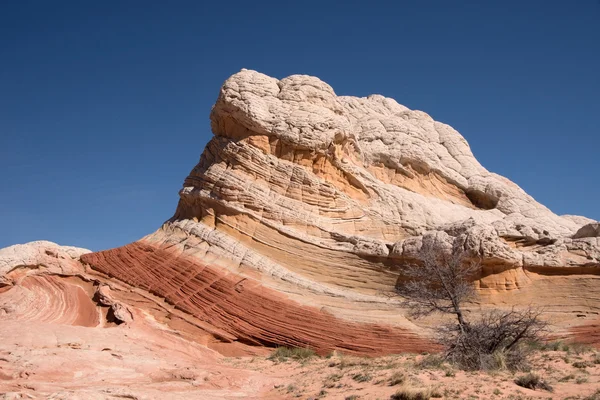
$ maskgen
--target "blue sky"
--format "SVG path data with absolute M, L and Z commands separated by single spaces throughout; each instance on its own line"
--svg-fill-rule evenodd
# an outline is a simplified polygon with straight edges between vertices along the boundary
M 600 220 L 598 172 L 600 144 L 600 2 L 596 0 L 560 1 L 319 1 L 285 2 L 121 1 L 83 2 L 18 0 L 0 2 L 0 246 L 42 239 L 99 250 L 126 244 L 154 231 L 174 213 L 183 180 L 196 162 L 211 136 L 208 115 L 224 79 L 243 68 L 254 69 L 279 78 L 298 73 L 314 75 L 331 84 L 338 94 L 364 96 L 379 92 L 411 108 L 420 109 L 458 129 L 468 140 L 477 159 L 490 170 L 508 177 L 558 214 L 579 214 Z

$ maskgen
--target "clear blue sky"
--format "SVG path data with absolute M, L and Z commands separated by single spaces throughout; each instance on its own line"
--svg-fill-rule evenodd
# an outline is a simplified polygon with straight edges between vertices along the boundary
M 456 128 L 466 137 L 479 161 L 490 170 L 507 176 L 557 213 L 582 214 L 600 220 L 600 2 L 596 0 L 558 1 L 303 1 L 299 2 L 223 1 L 0 1 L 0 246 L 42 239 L 99 250 L 126 244 L 152 232 L 174 213 L 183 180 L 197 161 L 210 136 L 209 111 L 225 78 L 245 67 L 280 78 L 297 73 L 315 75 L 331 84 L 338 94 L 364 96 L 377 93 L 394 98 L 410 108 L 420 109 Z

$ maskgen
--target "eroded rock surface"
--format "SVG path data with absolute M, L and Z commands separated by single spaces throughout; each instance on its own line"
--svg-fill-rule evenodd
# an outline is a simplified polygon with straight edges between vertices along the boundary
M 332 88 L 315 77 L 296 75 L 280 80 L 252 71 L 244 70 L 226 81 L 211 114 L 212 129 L 215 136 L 208 145 L 199 163 L 192 171 L 180 193 L 181 201 L 173 220 L 197 219 L 212 228 L 221 220 L 236 219 L 229 224 L 239 234 L 255 238 L 254 225 L 261 225 L 277 233 L 314 246 L 364 256 L 392 258 L 412 257 L 425 236 L 443 242 L 460 241 L 476 255 L 506 264 L 532 267 L 599 264 L 598 240 L 582 240 L 596 235 L 577 233 L 586 219 L 557 216 L 508 179 L 489 172 L 476 160 L 464 138 L 450 126 L 435 121 L 424 112 L 411 110 L 390 99 L 375 95 L 364 98 L 336 96 Z
M 169 258 L 177 257 L 215 268 L 250 287 L 265 287 L 300 305 L 316 307 L 334 317 L 358 323 L 386 324 L 396 329 L 427 334 L 402 316 L 394 299 L 389 299 L 403 264 L 415 261 L 424 241 L 448 251 L 457 246 L 482 263 L 482 269 L 476 283 L 484 300 L 483 306 L 530 304 L 551 305 L 549 313 L 563 328 L 584 324 L 597 317 L 598 303 L 588 299 L 600 297 L 600 239 L 597 234 L 597 222 L 581 216 L 557 216 L 509 180 L 486 170 L 474 157 L 465 139 L 452 127 L 436 121 L 424 112 L 411 110 L 390 99 L 377 95 L 361 98 L 337 96 L 329 85 L 312 76 L 296 75 L 280 80 L 253 71 L 243 70 L 225 81 L 211 113 L 212 140 L 207 144 L 200 161 L 185 180 L 176 213 L 161 229 L 139 241 L 150 249 L 169 249 Z M 123 248 L 106 255 L 86 255 L 82 258 L 94 268 L 121 279 L 129 279 L 126 261 L 130 248 Z M 136 285 L 151 287 L 168 273 L 149 264 L 137 276 Z M 180 281 L 156 290 L 169 301 L 180 304 L 180 292 L 187 282 Z M 274 345 L 295 342 L 277 335 L 270 338 Z M 578 290 L 583 281 L 589 289 L 583 297 Z M 232 309 L 223 308 L 226 316 L 235 320 Z
M 484 169 L 474 157 L 465 139 L 450 126 L 436 121 L 424 112 L 411 110 L 379 94 L 363 98 L 337 96 L 329 85 L 312 76 L 296 75 L 280 80 L 244 69 L 225 81 L 210 116 L 214 136 L 185 180 L 174 216 L 155 232 L 134 243 L 119 248 L 96 253 L 48 244 L 0 250 L 0 320 L 17 324 L 25 322 L 76 330 L 139 329 L 145 340 L 158 341 L 170 332 L 206 354 L 251 354 L 266 345 L 311 346 L 322 352 L 338 349 L 357 354 L 378 354 L 432 349 L 426 327 L 435 321 L 416 322 L 407 319 L 392 295 L 403 265 L 416 261 L 422 244 L 430 242 L 447 251 L 458 246 L 483 265 L 475 281 L 483 302 L 471 306 L 469 313 L 488 307 L 508 307 L 533 304 L 543 306 L 557 336 L 575 335 L 577 339 L 599 344 L 600 278 L 600 238 L 597 222 L 581 216 L 557 216 L 509 180 Z M 237 386 L 245 394 L 256 389 L 244 378 Z
M 359 324 L 384 324 L 411 337 L 410 333 L 428 334 L 403 317 L 396 301 L 390 297 L 403 264 L 415 261 L 424 241 L 449 251 L 457 245 L 483 264 L 476 283 L 484 300 L 482 307 L 527 304 L 550 305 L 549 315 L 563 330 L 588 323 L 597 316 L 598 303 L 588 299 L 600 297 L 600 239 L 597 234 L 597 222 L 581 216 L 557 216 L 509 180 L 486 170 L 474 157 L 465 139 L 452 127 L 436 121 L 424 112 L 411 110 L 390 99 L 377 95 L 361 98 L 337 96 L 331 87 L 313 76 L 296 75 L 279 80 L 254 71 L 243 70 L 225 81 L 211 113 L 212 140 L 207 144 L 199 162 L 186 179 L 175 215 L 160 229 L 135 245 L 82 257 L 91 267 L 154 291 L 192 314 L 210 314 L 216 307 L 224 320 L 239 321 L 235 303 L 244 296 L 233 295 L 234 301 L 223 302 L 222 278 L 215 278 L 213 301 L 206 294 L 208 283 L 196 278 L 204 273 L 171 280 L 173 265 L 196 264 L 187 270 L 227 276 L 230 282 L 244 282 L 244 287 L 279 293 L 279 310 L 290 305 L 314 307 L 335 318 Z M 226 328 L 238 340 L 259 340 L 267 344 L 316 343 L 295 334 L 297 325 L 276 323 L 283 331 L 249 339 L 245 336 L 274 325 L 261 315 L 256 323 Z M 132 276 L 130 254 L 141 249 L 153 259 Z M 326 336 L 333 330 L 326 326 L 314 334 Z M 588 288 L 583 296 L 579 290 L 583 283 Z
M 198 262 L 195 258 L 182 256 L 167 248 L 159 248 L 139 242 L 117 249 L 91 254 L 84 259 L 98 270 L 112 276 L 118 276 L 132 286 L 141 288 L 168 300 L 173 305 L 199 319 L 212 328 L 213 335 L 224 342 L 237 341 L 255 346 L 284 345 L 295 347 L 309 346 L 323 355 L 335 350 L 353 353 L 376 355 L 398 353 L 405 351 L 420 351 L 436 348 L 425 339 L 412 332 L 376 323 L 356 323 L 335 317 L 312 306 L 304 306 L 289 300 L 274 290 L 265 288 L 258 281 Z
M 60 246 L 50 242 L 33 242 L 0 250 L 0 276 L 5 284 L 0 289 L 0 399 L 115 399 L 119 398 L 142 399 L 189 399 L 260 398 L 282 379 L 270 375 L 224 365 L 220 354 L 209 348 L 216 347 L 222 351 L 237 354 L 254 354 L 248 350 L 232 344 L 228 347 L 219 346 L 211 333 L 201 328 L 202 322 L 165 304 L 163 300 L 144 291 L 110 279 L 86 269 L 78 258 L 88 250 Z

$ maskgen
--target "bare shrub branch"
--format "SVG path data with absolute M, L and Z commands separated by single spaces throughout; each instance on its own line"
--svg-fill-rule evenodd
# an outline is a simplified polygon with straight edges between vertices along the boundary
M 540 318 L 542 311 L 531 306 L 521 310 L 496 310 L 485 312 L 475 321 L 466 321 L 463 311 L 464 302 L 475 300 L 476 294 L 472 281 L 479 270 L 481 264 L 470 262 L 462 251 L 456 250 L 449 255 L 442 253 L 431 244 L 424 244 L 420 253 L 421 264 L 410 264 L 403 269 L 404 280 L 400 281 L 396 290 L 399 295 L 403 297 L 402 305 L 408 308 L 411 316 L 418 318 L 436 312 L 456 315 L 456 323 L 445 324 L 437 328 L 436 333 L 441 344 L 445 346 L 447 359 L 466 369 L 487 369 L 508 368 L 513 370 L 522 368 L 526 363 L 528 355 L 521 343 L 539 340 L 546 327 L 545 323 Z
M 477 273 L 480 267 L 478 263 L 467 262 L 464 252 L 455 251 L 448 255 L 441 252 L 429 243 L 424 243 L 419 255 L 422 262 L 422 265 L 412 264 L 406 267 L 403 271 L 406 281 L 397 286 L 396 290 L 398 294 L 404 298 L 402 305 L 410 310 L 410 315 L 417 318 L 436 312 L 455 314 L 462 328 L 466 325 L 461 307 L 464 302 L 471 300 L 475 297 L 475 291 L 470 281 L 475 273 Z
M 445 346 L 447 359 L 466 369 L 501 369 L 520 370 L 526 368 L 529 352 L 522 344 L 528 341 L 538 341 L 545 331 L 546 325 L 540 318 L 542 311 L 531 307 L 521 310 L 512 309 L 507 311 L 494 310 L 483 313 L 479 319 L 469 324 L 466 331 L 462 331 L 454 324 L 444 325 L 437 330 L 439 341 Z

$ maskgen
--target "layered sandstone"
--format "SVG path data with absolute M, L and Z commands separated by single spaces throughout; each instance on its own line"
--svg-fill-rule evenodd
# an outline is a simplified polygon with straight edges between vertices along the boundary
M 252 352 L 234 344 L 224 347 L 193 316 L 177 311 L 160 299 L 145 291 L 102 276 L 85 268 L 79 257 L 89 251 L 42 241 L 13 246 L 0 250 L 0 381 L 0 399 L 114 399 L 118 398 L 147 399 L 161 398 L 186 399 L 260 398 L 281 380 L 273 376 L 223 364 L 221 355 L 210 348 L 240 354 Z
M 457 245 L 482 264 L 474 283 L 483 299 L 468 310 L 475 313 L 483 308 L 533 304 L 543 306 L 557 336 L 576 335 L 577 339 L 599 343 L 600 269 L 600 238 L 598 222 L 580 216 L 557 216 L 509 180 L 486 170 L 474 157 L 465 139 L 450 126 L 435 121 L 424 112 L 411 110 L 379 94 L 363 98 L 337 96 L 330 86 L 314 77 L 296 75 L 280 80 L 245 69 L 225 81 L 211 113 L 212 138 L 185 181 L 175 215 L 155 232 L 134 243 L 115 249 L 94 253 L 44 242 L 0 250 L 0 322 L 11 325 L 17 342 L 19 326 L 26 324 L 58 336 L 72 332 L 101 332 L 111 327 L 143 359 L 151 356 L 124 337 L 129 328 L 152 350 L 157 342 L 181 346 L 211 362 L 218 356 L 209 349 L 225 354 L 253 354 L 267 345 L 310 346 L 323 353 L 333 350 L 358 354 L 379 354 L 433 349 L 427 328 L 434 320 L 409 320 L 392 294 L 404 264 L 416 262 L 424 242 L 448 251 Z M 177 375 L 176 366 L 192 361 L 182 353 L 176 353 L 165 376 Z M 246 394 L 255 390 L 245 377 L 237 387 Z M 133 382 L 134 360 L 121 382 Z M 98 339 L 111 341 L 106 333 L 97 333 Z M 92 357 L 103 357 L 101 348 Z M 12 380 L 21 373 L 10 372 Z
M 415 261 L 424 242 L 430 242 L 447 251 L 458 245 L 483 264 L 476 282 L 484 301 L 478 307 L 527 304 L 547 305 L 550 318 L 562 329 L 592 321 L 598 312 L 600 257 L 600 239 L 596 222 L 581 216 L 557 216 L 509 180 L 486 170 L 474 157 L 465 139 L 452 127 L 436 121 L 424 112 L 412 110 L 378 94 L 363 98 L 337 96 L 331 87 L 314 76 L 295 75 L 279 80 L 254 71 L 243 70 L 226 80 L 210 115 L 213 137 L 184 183 L 175 215 L 156 232 L 133 245 L 82 257 L 95 269 L 151 291 L 229 334 L 228 339 L 252 343 L 320 346 L 310 335 L 327 337 L 335 331 L 330 324 L 343 326 L 349 337 L 320 343 L 322 348 L 344 348 L 362 334 L 360 324 L 387 327 L 405 336 L 406 349 L 414 349 L 413 335 L 427 336 L 427 332 L 405 318 L 391 294 L 403 264 Z M 296 312 L 308 307 L 328 317 Z M 394 335 L 385 330 L 380 335 L 383 342 Z M 308 328 L 303 325 L 304 317 L 315 322 Z M 366 351 L 379 352 L 377 345 Z

